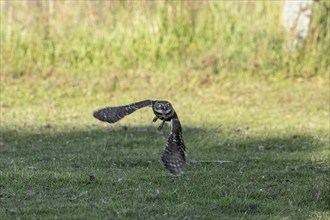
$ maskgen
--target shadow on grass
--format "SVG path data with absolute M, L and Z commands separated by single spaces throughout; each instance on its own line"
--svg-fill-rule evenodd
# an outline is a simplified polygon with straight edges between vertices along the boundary
M 41 203 L 51 200 L 54 207 L 60 207 L 63 203 L 72 208 L 73 204 L 80 204 L 79 212 L 66 212 L 60 213 L 45 205 L 42 216 L 57 215 L 64 217 L 81 216 L 97 217 L 112 216 L 116 218 L 145 217 L 152 215 L 172 218 L 210 218 L 215 217 L 234 218 L 249 215 L 262 217 L 269 216 L 309 217 L 320 214 L 328 215 L 330 200 L 328 182 L 329 165 L 323 152 L 327 149 L 325 140 L 303 134 L 290 134 L 275 136 L 270 133 L 256 139 L 251 129 L 224 128 L 210 129 L 184 127 L 184 136 L 188 152 L 186 173 L 178 178 L 170 178 L 160 161 L 160 155 L 167 140 L 169 129 L 168 127 L 159 132 L 153 127 L 117 127 L 108 129 L 92 127 L 84 130 L 70 129 L 66 131 L 56 132 L 48 127 L 35 131 L 1 130 L 0 166 L 2 179 L 0 198 L 4 208 L 0 213 L 0 217 L 8 217 L 9 215 L 30 217 Z M 87 213 L 83 206 L 95 206 L 104 211 Z M 84 192 L 89 192 L 92 185 L 95 194 L 86 196 Z M 233 162 L 224 164 L 215 161 L 228 160 Z M 112 201 L 110 209 L 110 201 L 106 202 L 104 195 Z M 124 207 L 123 203 L 128 203 L 130 208 Z M 50 194 L 57 192 L 58 198 Z

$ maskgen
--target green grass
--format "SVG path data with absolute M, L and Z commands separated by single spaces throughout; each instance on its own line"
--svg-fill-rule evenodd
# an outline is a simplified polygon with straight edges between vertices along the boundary
M 329 156 L 329 78 L 328 3 L 318 3 L 310 34 L 304 47 L 292 53 L 285 49 L 286 39 L 279 22 L 282 3 L 267 1 L 233 3 L 223 1 L 200 4 L 182 1 L 149 3 L 145 2 L 98 2 L 91 4 L 83 0 L 73 6 L 70 2 L 23 3 L 16 1 L 8 9 L 2 1 L 1 8 L 0 129 L 0 219 L 274 219 L 330 219 Z M 143 99 L 163 99 L 171 101 L 182 122 L 184 139 L 187 147 L 187 168 L 181 177 L 171 177 L 159 158 L 169 133 L 168 125 L 159 133 L 151 121 L 153 116 L 151 109 L 143 109 L 113 125 L 102 123 L 92 117 L 92 112 L 105 106 L 126 104 Z M 207 163 L 194 161 L 213 161 L 228 160 L 232 163 Z M 46 7 L 54 7 L 54 13 Z
M 329 191 L 327 174 L 329 169 L 325 156 L 325 145 L 324 140 L 303 134 L 273 136 L 269 131 L 261 138 L 245 138 L 246 134 L 237 133 L 229 128 L 208 131 L 196 128 L 185 127 L 185 137 L 189 148 L 187 172 L 179 178 L 173 178 L 166 173 L 159 159 L 159 154 L 165 138 L 165 133 L 159 134 L 151 127 L 135 127 L 126 129 L 95 129 L 84 131 L 79 130 L 53 134 L 42 133 L 36 134 L 18 134 L 14 132 L 4 132 L 2 141 L 6 144 L 1 153 L 6 157 L 1 159 L 1 199 L 2 203 L 1 214 L 2 218 L 13 217 L 32 218 L 89 218 L 94 217 L 103 218 L 107 217 L 116 218 L 183 218 L 194 219 L 202 217 L 207 219 L 214 218 L 281 218 L 288 217 L 294 219 L 329 216 Z M 189 164 L 190 159 L 206 159 L 211 160 L 224 159 L 234 161 L 227 164 Z M 222 139 L 210 138 L 221 134 Z M 90 181 L 90 175 L 94 175 L 96 180 Z M 262 150 L 259 146 L 266 146 Z
M 169 131 L 167 127 L 160 133 L 151 122 L 152 114 L 151 109 L 144 109 L 124 119 L 115 125 L 106 125 L 92 118 L 91 111 L 109 104 L 119 105 L 151 96 L 154 91 L 128 92 L 133 97 L 129 100 L 125 94 L 115 93 L 110 96 L 118 98 L 109 103 L 104 97 L 109 97 L 108 91 L 101 87 L 93 94 L 84 94 L 84 86 L 66 90 L 66 97 L 61 92 L 63 85 L 49 92 L 33 91 L 33 99 L 16 98 L 30 93 L 32 88 L 22 82 L 7 87 L 2 91 L 0 172 L 1 178 L 1 198 L 0 218 L 60 218 L 64 218 L 163 219 L 235 219 L 239 218 L 258 219 L 277 219 L 281 218 L 298 219 L 329 219 L 329 123 L 328 99 L 329 89 L 324 81 L 303 82 L 258 80 L 250 77 L 244 80 L 240 78 L 223 79 L 222 86 L 212 86 L 208 88 L 201 88 L 196 92 L 182 92 L 176 95 L 166 92 L 182 120 L 184 136 L 188 151 L 186 172 L 180 177 L 171 177 L 161 163 L 160 156 Z M 194 160 L 229 160 L 233 163 L 193 163 Z M 94 175 L 96 179 L 91 182 L 90 175 Z

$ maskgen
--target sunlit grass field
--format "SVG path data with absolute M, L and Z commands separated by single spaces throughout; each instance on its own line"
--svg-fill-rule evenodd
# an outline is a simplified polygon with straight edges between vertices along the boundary
M 292 52 L 286 48 L 286 35 L 282 30 L 280 20 L 282 3 L 270 1 L 224 2 L 189 2 L 185 1 L 167 2 L 91 2 L 87 1 L 39 2 L 1 2 L 1 84 L 0 190 L 0 219 L 237 219 L 326 219 L 330 218 L 329 157 L 329 56 L 328 3 L 317 3 L 310 34 L 304 47 Z M 187 148 L 187 165 L 184 175 L 173 178 L 163 166 L 160 156 L 169 134 L 169 125 L 159 132 L 152 121 L 153 115 L 151 109 L 143 109 L 112 125 L 99 122 L 92 117 L 93 111 L 106 106 L 126 104 L 145 99 L 163 99 L 171 102 L 179 115 Z M 223 164 L 218 161 L 232 161 Z

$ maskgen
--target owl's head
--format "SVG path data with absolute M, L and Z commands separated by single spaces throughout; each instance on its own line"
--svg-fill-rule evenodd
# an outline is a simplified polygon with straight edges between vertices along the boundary
M 152 106 L 153 110 L 156 115 L 158 115 L 166 117 L 166 116 L 168 117 L 174 114 L 174 110 L 170 102 L 166 101 L 159 101 L 157 100 Z

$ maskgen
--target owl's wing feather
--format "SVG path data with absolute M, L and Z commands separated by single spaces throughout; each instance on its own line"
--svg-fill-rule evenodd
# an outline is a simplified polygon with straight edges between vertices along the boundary
M 112 107 L 108 107 L 95 111 L 93 114 L 94 117 L 101 121 L 110 123 L 114 123 L 118 121 L 128 115 L 143 107 L 151 106 L 153 102 L 152 100 L 144 100 L 142 101 L 133 103 L 128 105 Z
M 171 131 L 166 145 L 161 158 L 165 166 L 170 172 L 172 174 L 176 176 L 178 176 L 182 174 L 184 170 L 185 166 L 185 147 L 182 135 L 182 130 L 180 122 L 178 118 L 176 118 L 171 120 Z

